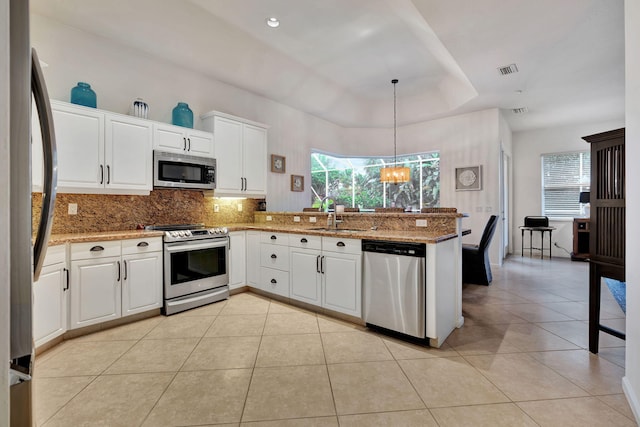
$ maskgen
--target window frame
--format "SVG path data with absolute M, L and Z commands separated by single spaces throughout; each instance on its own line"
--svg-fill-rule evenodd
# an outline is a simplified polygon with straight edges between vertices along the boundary
M 546 191 L 550 189 L 577 189 L 578 193 L 584 191 L 590 191 L 591 177 L 591 167 L 590 150 L 574 150 L 572 151 L 544 153 L 540 155 L 541 187 L 541 215 L 546 216 L 555 221 L 572 221 L 574 217 L 584 217 L 584 206 L 578 202 L 578 197 L 576 197 L 576 201 L 578 209 L 562 214 L 557 210 L 549 212 L 547 208 L 547 199 L 545 196 Z M 578 183 L 571 183 L 566 185 L 546 184 L 545 165 L 545 160 L 555 156 L 573 155 L 571 154 L 579 154 L 578 166 L 579 170 L 575 172 L 581 177 L 585 177 L 584 165 L 588 165 L 589 171 L 589 176 L 587 180 L 580 179 Z M 586 164 L 584 158 L 586 155 L 589 159 Z

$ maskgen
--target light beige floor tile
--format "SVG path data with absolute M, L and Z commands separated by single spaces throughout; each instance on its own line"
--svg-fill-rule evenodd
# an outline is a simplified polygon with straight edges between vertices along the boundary
M 201 338 L 216 318 L 215 316 L 170 316 L 166 318 L 144 337 L 144 339 L 161 339 L 184 338 Z
M 412 360 L 403 360 L 398 362 L 405 373 L 422 398 L 428 408 L 506 402 L 508 398 L 460 356 L 452 358 L 443 358 Z
M 368 414 L 348 415 L 344 415 L 339 417 L 341 427 L 386 427 L 391 426 L 414 427 L 437 427 L 438 425 L 429 411 L 425 409 L 423 410 L 414 410 Z
M 634 420 L 635 418 L 631 408 L 624 394 L 616 394 L 612 395 L 597 396 L 599 399 L 628 418 Z
M 162 322 L 165 318 L 162 316 L 156 316 L 150 318 L 104 330 L 76 338 L 72 341 L 78 342 L 89 341 L 107 341 L 130 340 L 137 340 L 141 339 Z
M 546 303 L 551 302 L 566 302 L 570 300 L 564 297 L 548 292 L 548 290 L 543 290 L 537 289 L 527 286 L 526 289 L 514 289 L 510 291 L 512 293 L 523 298 L 538 304 Z M 534 280 L 538 281 L 541 280 L 537 278 Z M 588 285 L 588 276 L 586 282 Z
M 112 365 L 105 372 L 105 374 L 117 374 L 134 373 L 157 372 L 177 372 L 198 343 L 198 338 L 186 338 L 184 339 L 148 340 L 142 340 L 138 342 Z
M 530 322 L 540 322 L 563 321 L 569 321 L 573 319 L 558 312 L 545 307 L 541 304 L 507 304 L 500 306 L 505 310 L 513 314 Z
M 540 399 L 549 399 L 586 396 L 586 392 L 551 369 L 545 366 L 527 354 L 506 354 L 504 355 L 482 356 L 466 356 L 465 358 L 513 401 L 518 401 Z
M 251 369 L 236 369 L 232 370 L 223 370 L 188 372 L 179 372 L 153 409 L 143 425 L 151 427 L 160 426 L 177 426 L 239 422 L 251 376 Z
M 577 320 L 587 321 L 589 318 L 589 306 L 588 302 L 570 302 L 543 303 L 543 305 L 548 308 L 567 316 Z M 601 319 L 606 319 L 619 317 L 618 315 L 607 312 L 601 309 L 600 315 Z
M 490 305 L 468 304 L 463 304 L 463 315 L 465 319 L 465 325 L 487 325 L 498 324 L 521 323 L 526 323 L 526 320 L 506 310 L 500 305 L 496 304 Z
M 311 314 L 315 315 L 315 313 L 296 306 L 273 300 L 272 300 L 269 307 L 268 314 L 272 314 L 301 313 Z
M 462 298 L 464 303 L 469 304 L 486 305 L 503 304 L 526 303 L 531 303 L 531 301 L 509 292 L 487 288 L 484 293 L 477 289 L 474 291 L 469 288 L 469 292 L 463 292 Z M 464 289 L 467 291 L 468 287 Z
M 602 346 L 599 350 L 598 356 L 623 368 L 625 367 L 626 360 L 625 357 L 625 347 L 620 347 L 602 348 Z
M 329 380 L 325 366 L 298 366 L 294 367 L 255 368 L 241 421 L 276 420 L 290 418 L 315 417 L 335 415 L 335 410 Z
M 338 415 L 354 414 L 372 412 L 398 411 L 425 408 L 424 404 L 398 365 L 396 361 L 383 361 L 379 362 L 347 363 L 328 366 L 332 389 Z
M 217 302 L 213 303 L 207 305 L 192 309 L 179 313 L 173 316 L 185 317 L 194 316 L 218 316 L 227 303 L 227 300 Z
M 521 427 L 533 427 L 538 426 L 532 419 L 513 403 L 504 403 L 500 404 L 455 407 L 447 408 L 439 408 L 431 410 L 440 427 Z
M 268 299 L 249 293 L 244 293 L 235 295 L 230 298 L 224 308 L 221 310 L 220 315 L 230 315 L 253 314 L 267 314 L 269 309 L 270 303 Z
M 45 378 L 34 378 L 34 396 L 33 400 L 34 406 L 34 417 L 37 426 L 40 426 L 88 385 L 92 381 L 97 377 L 94 376 L 85 376 L 81 377 Z
M 315 314 L 301 313 L 274 313 L 267 316 L 266 322 L 263 335 L 274 335 L 319 333 L 317 318 Z
M 64 350 L 47 359 L 34 370 L 35 375 L 42 378 L 49 377 L 77 376 L 90 375 L 99 375 L 134 345 L 137 341 L 111 341 L 107 342 L 76 342 L 65 347 Z
M 614 394 L 623 392 L 621 384 L 623 376 L 625 375 L 625 370 L 618 366 L 585 350 L 574 350 L 570 351 L 559 351 L 535 353 L 530 353 L 530 355 L 540 362 L 549 367 L 593 395 Z
M 141 424 L 171 380 L 173 374 L 160 373 L 152 374 L 135 374 L 102 376 L 96 379 L 74 398 L 46 423 L 46 427 L 91 426 L 120 426 L 127 427 Z
M 429 358 L 436 357 L 454 357 L 459 355 L 446 341 L 440 348 L 429 347 L 428 345 L 419 345 L 393 338 L 389 337 L 383 339 L 383 341 L 393 356 L 396 360 Z
M 282 420 L 247 422 L 243 422 L 240 426 L 253 427 L 339 427 L 337 417 L 333 416 L 331 417 L 326 417 L 304 418 Z
M 484 354 L 503 353 L 518 352 L 521 350 L 505 340 L 505 336 L 508 325 L 465 325 L 461 328 L 455 329 L 444 342 L 449 345 L 460 354 Z
M 581 321 L 571 321 L 567 322 L 551 322 L 537 323 L 536 325 L 582 348 L 588 348 L 589 344 L 589 340 L 588 323 Z M 600 331 L 600 347 L 619 347 L 625 345 L 625 341 Z
M 352 332 L 357 330 L 361 331 L 365 330 L 365 327 L 351 323 L 321 315 L 318 315 L 317 317 L 319 328 L 321 333 L 336 332 Z
M 257 353 L 260 343 L 260 336 L 248 336 L 244 337 L 203 337 L 185 363 L 181 370 L 188 371 L 220 369 L 245 368 L 252 368 L 255 362 Z
M 304 335 L 289 335 L 263 336 L 262 339 L 256 362 L 257 367 L 287 366 L 325 364 L 325 358 L 321 340 L 319 334 L 306 334 Z
M 561 350 L 580 349 L 578 346 L 532 323 L 525 324 L 513 324 L 509 325 L 505 333 L 504 338 L 506 342 L 516 347 L 522 351 L 540 351 Z
M 326 359 L 328 364 L 337 363 L 374 361 L 393 360 L 393 357 L 380 337 L 364 332 L 338 332 L 332 333 L 321 334 Z
M 552 426 L 574 427 L 595 426 L 614 426 L 618 427 L 629 426 L 637 426 L 634 422 L 611 408 L 593 396 L 584 398 L 564 399 L 523 402 L 517 404 L 522 409 L 538 423 L 541 427 Z
M 205 337 L 230 336 L 258 336 L 262 335 L 266 318 L 266 314 L 259 314 L 257 315 L 238 315 L 218 316 L 209 329 L 205 334 Z

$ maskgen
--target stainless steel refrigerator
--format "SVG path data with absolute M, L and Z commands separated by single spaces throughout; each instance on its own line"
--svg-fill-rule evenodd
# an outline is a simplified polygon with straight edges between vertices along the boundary
M 53 216 L 56 188 L 56 154 L 53 124 L 48 95 L 36 52 L 31 48 L 29 33 L 29 0 L 9 0 L 10 72 L 10 129 L 9 152 L 10 174 L 10 322 L 10 426 L 33 426 L 32 405 L 32 382 L 34 355 L 32 324 L 32 284 L 38 279 L 45 255 Z M 32 244 L 31 141 L 31 114 L 32 98 L 35 102 L 39 118 L 43 144 L 44 174 L 42 212 L 35 239 Z

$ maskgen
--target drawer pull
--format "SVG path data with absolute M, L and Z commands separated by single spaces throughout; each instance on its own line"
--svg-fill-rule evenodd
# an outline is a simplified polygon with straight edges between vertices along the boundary
M 63 268 L 63 272 L 65 273 L 66 279 L 65 288 L 64 286 L 63 291 L 65 291 L 69 290 L 69 269 L 65 268 Z
M 305 238 L 303 238 L 299 241 L 302 243 L 306 243 L 309 241 Z
M 90 250 L 90 252 L 99 252 L 104 250 L 104 248 L 103 246 L 95 245 L 97 246 L 93 246 Z
M 271 258 L 273 259 L 277 259 L 277 255 L 275 254 L 271 254 Z
M 150 245 L 145 241 L 141 242 L 140 241 L 137 245 L 137 247 L 147 247 Z
M 121 279 L 121 265 L 120 261 L 117 261 L 117 271 L 118 275 L 117 277 L 117 281 L 118 283 Z
M 274 235 L 273 235 L 269 238 L 272 240 L 276 240 L 278 238 Z
M 336 245 L 339 247 L 345 247 L 345 244 L 343 242 L 339 241 Z
M 277 280 L 275 279 L 271 279 L 270 283 L 271 282 L 273 284 L 277 284 Z

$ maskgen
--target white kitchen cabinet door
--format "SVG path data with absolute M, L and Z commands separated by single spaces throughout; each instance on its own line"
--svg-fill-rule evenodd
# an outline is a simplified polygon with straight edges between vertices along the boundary
M 241 194 L 241 190 L 243 186 L 242 133 L 242 123 L 221 117 L 214 117 L 214 126 L 215 150 L 217 163 L 216 180 L 216 193 L 220 193 L 225 192 L 233 194 Z
M 121 317 L 121 286 L 120 255 L 100 258 L 75 261 L 71 261 L 71 320 L 70 329 L 101 323 Z
M 320 273 L 320 261 L 321 251 L 305 249 L 290 247 L 290 298 L 318 306 L 321 306 L 321 299 L 322 277 Z
M 105 120 L 106 134 L 105 166 L 106 170 L 105 187 L 111 188 L 152 191 L 152 159 L 153 135 L 151 122 L 119 115 L 106 114 Z
M 86 189 L 104 188 L 106 173 L 104 169 L 104 112 L 84 107 L 77 107 L 69 104 L 57 103 L 52 102 L 52 109 L 57 148 L 58 169 L 58 187 L 62 192 L 67 187 Z
M 163 254 L 161 251 L 127 255 L 122 257 L 122 316 L 130 315 L 162 307 L 162 278 Z
M 245 192 L 255 195 L 266 195 L 267 169 L 267 130 L 253 125 L 245 124 L 243 126 L 243 176 L 245 179 Z
M 170 125 L 157 123 L 154 127 L 153 145 L 156 150 L 179 153 L 186 153 L 187 144 L 186 137 L 183 130 L 178 127 Z
M 187 153 L 191 155 L 207 157 L 214 157 L 214 150 L 213 135 L 207 132 L 194 130 L 187 130 L 186 136 L 187 138 Z
M 230 242 L 230 249 L 229 254 L 230 258 L 229 263 L 229 285 L 230 289 L 235 289 L 244 286 L 246 283 L 246 236 L 244 231 L 229 232 Z
M 43 267 L 41 273 L 39 280 L 33 284 L 33 334 L 36 348 L 37 347 L 63 334 L 67 329 L 67 299 L 68 271 L 65 267 L 66 263 L 59 263 Z
M 361 255 L 343 253 L 323 252 L 323 289 L 322 306 L 329 309 L 354 316 L 360 318 L 362 313 L 361 290 Z
M 261 232 L 257 231 L 246 231 L 246 281 L 249 286 L 259 288 L 260 286 L 260 267 L 261 237 Z

